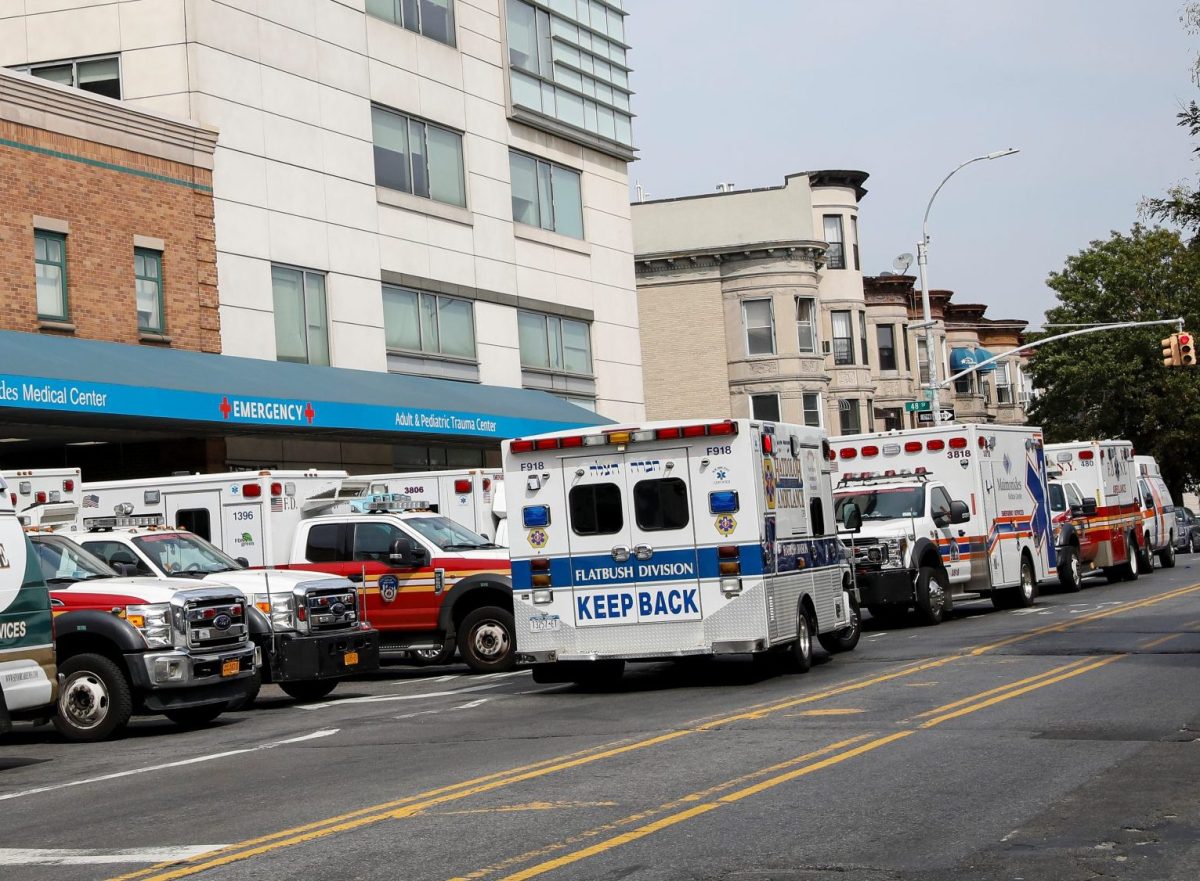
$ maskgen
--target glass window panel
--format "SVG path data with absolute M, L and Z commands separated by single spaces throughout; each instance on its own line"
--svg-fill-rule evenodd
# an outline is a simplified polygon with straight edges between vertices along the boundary
M 681 478 L 669 478 L 643 480 L 636 483 L 633 492 L 635 519 L 640 530 L 648 532 L 685 529 L 689 524 L 689 503 L 686 483 Z
M 541 76 L 552 79 L 553 77 L 552 49 L 549 14 L 541 10 L 536 10 L 536 29 L 538 50 L 538 64 L 537 71 Z
M 624 18 L 620 13 L 610 8 L 607 12 L 607 32 L 609 36 L 624 43 Z
M 611 86 L 601 82 L 596 83 L 596 98 L 600 101 L 610 104 L 613 104 L 613 91 Z
M 46 237 L 46 257 L 49 261 L 62 264 L 63 260 L 64 240 L 58 236 Z
M 597 112 L 597 105 L 592 101 L 585 101 L 585 123 L 584 128 L 592 132 L 597 132 L 599 126 Z
M 47 255 L 48 249 L 48 240 L 42 236 L 35 236 L 35 260 L 40 261 L 44 261 L 48 259 Z
M 399 23 L 397 16 L 397 4 L 396 0 L 366 0 L 366 11 L 368 15 L 397 23 Z
M 576 71 L 563 67 L 556 68 L 556 81 L 567 88 L 572 88 L 578 91 L 583 91 L 584 87 L 582 75 Z M 575 100 L 579 106 L 578 112 L 580 121 L 574 124 L 582 125 L 582 100 L 575 96 Z
M 631 108 L 628 95 L 622 91 L 618 90 L 614 90 L 613 95 L 613 104 L 618 108 L 627 111 Z M 618 115 L 618 130 L 620 127 L 621 115 Z
M 747 351 L 748 355 L 770 354 L 774 353 L 773 315 L 771 300 L 743 300 L 744 323 L 746 331 Z
M 519 345 L 522 365 L 535 368 L 549 368 L 548 342 L 545 317 L 536 313 L 518 312 Z
M 549 4 L 552 10 L 562 15 L 569 17 L 574 17 L 576 13 L 576 7 L 575 0 L 550 0 Z
M 59 266 L 48 264 L 38 264 L 36 273 L 37 305 L 39 315 L 54 318 L 66 318 L 63 294 L 62 271 Z
M 824 215 L 823 222 L 825 239 L 829 246 L 826 255 L 826 269 L 846 269 L 846 263 L 843 239 L 842 215 Z
M 438 299 L 438 310 L 441 350 L 444 354 L 467 358 L 475 358 L 475 345 L 473 325 L 473 312 L 472 305 L 469 301 L 443 297 Z
M 80 89 L 120 100 L 119 60 L 115 57 L 78 62 L 77 67 L 78 85 Z
M 575 67 L 580 67 L 580 51 L 575 47 L 562 44 L 556 44 L 556 49 L 557 57 L 563 62 L 571 65 Z M 561 78 L 563 71 L 556 71 L 556 76 Z
M 556 370 L 563 370 L 563 360 L 560 318 L 552 317 L 547 317 L 546 321 L 550 368 Z
M 854 364 L 854 348 L 852 334 L 851 313 L 847 311 L 833 311 L 831 317 L 833 336 L 833 342 L 834 364 L 841 366 Z
M 551 169 L 555 230 L 559 233 L 581 239 L 583 238 L 583 225 L 580 175 L 576 172 L 554 164 Z
M 145 276 L 146 272 L 145 266 L 146 262 L 145 257 L 140 253 L 135 253 L 134 265 L 135 273 L 135 277 L 141 277 Z
M 804 393 L 802 400 L 804 423 L 806 426 L 821 427 L 821 418 L 820 393 Z
M 522 154 L 510 152 L 510 169 L 513 219 L 517 222 L 535 226 L 540 225 L 538 210 L 537 185 L 537 164 L 535 160 Z
M 606 137 L 612 140 L 616 140 L 616 132 L 614 112 L 609 108 L 602 105 L 597 105 L 598 127 L 598 132 L 601 136 Z
M 425 124 L 409 119 L 409 148 L 412 159 L 412 192 L 416 195 L 429 197 L 428 169 L 426 155 L 425 132 Z
M 846 406 L 839 407 L 840 419 L 841 434 L 855 434 L 861 432 L 861 417 L 859 401 L 855 399 L 850 399 L 843 402 Z
M 301 271 L 280 267 L 272 267 L 272 278 L 277 360 L 303 362 L 307 360 L 307 351 L 304 310 L 303 277 Z
M 809 298 L 797 298 L 796 302 L 797 308 L 797 324 L 798 344 L 800 352 L 812 353 L 816 352 L 815 309 L 815 305 L 813 300 Z
M 513 69 L 510 81 L 512 92 L 512 97 L 514 104 L 540 111 L 541 107 L 541 84 L 536 80 Z
M 895 331 L 893 325 L 878 325 L 877 330 L 877 339 L 881 370 L 897 371 L 898 365 L 895 344 Z
M 601 535 L 618 533 L 623 529 L 622 490 L 615 484 L 605 484 L 592 484 L 573 487 L 569 494 L 570 517 L 572 530 L 579 535 Z
M 541 83 L 541 108 L 543 113 L 552 116 L 556 115 L 556 92 L 554 86 L 546 83 Z
M 427 126 L 429 178 L 430 197 L 439 202 L 465 207 L 466 201 L 463 158 L 462 153 L 462 140 L 459 134 L 433 126 Z
M 613 84 L 622 88 L 623 89 L 628 89 L 629 85 L 628 74 L 625 70 L 618 68 L 613 68 L 612 73 L 611 80 Z
M 160 330 L 162 326 L 160 311 L 159 287 L 155 282 L 145 279 L 136 279 L 136 291 L 138 324 L 140 329 Z
M 437 320 L 436 297 L 428 294 L 420 294 L 420 303 L 421 348 L 425 351 L 434 352 L 440 351 L 439 334 Z
M 398 0 L 398 10 L 399 16 L 397 23 L 402 24 L 405 28 L 418 33 L 420 29 L 420 18 L 417 0 Z
M 622 114 L 616 114 L 616 140 L 621 143 L 628 145 L 632 144 L 631 121 L 629 117 Z
M 576 0 L 576 12 L 575 16 L 578 21 L 585 25 L 590 25 L 589 3 L 588 0 Z
M 422 34 L 428 37 L 450 45 L 454 45 L 454 33 L 451 4 L 451 0 L 420 0 L 420 29 Z
M 563 349 L 564 357 L 564 369 L 570 373 L 590 374 L 592 370 L 591 366 L 589 328 L 587 323 L 563 319 L 561 323 Z
M 308 532 L 305 554 L 305 561 L 317 563 L 337 562 L 341 556 L 341 524 L 333 523 L 313 525 Z
M 389 349 L 399 349 L 420 350 L 420 322 L 418 308 L 418 294 L 414 291 L 398 288 L 384 287 L 383 294 L 386 344 Z
M 329 352 L 326 309 L 325 280 L 323 275 L 316 273 L 305 273 L 305 300 L 308 350 L 308 363 L 318 365 L 329 365 Z
M 869 354 L 867 328 L 867 320 L 865 312 L 859 313 L 860 323 L 860 348 L 863 365 L 869 365 Z
M 74 69 L 73 64 L 66 64 L 35 68 L 30 71 L 33 76 L 68 86 L 74 86 Z
M 751 395 L 751 406 L 752 418 L 762 420 L 776 422 L 780 421 L 780 409 L 779 396 L 775 394 Z
M 557 93 L 558 116 L 563 122 L 580 127 L 584 126 L 583 98 L 561 88 Z
M 575 42 L 578 40 L 578 29 L 575 25 L 564 19 L 556 16 L 551 18 L 551 37 L 566 39 Z M 557 55 L 558 49 L 557 44 L 554 50 Z
M 538 161 L 537 166 L 537 176 L 540 224 L 545 229 L 554 229 L 551 175 L 550 164 Z
M 520 0 L 507 0 L 507 36 L 509 47 L 510 66 L 534 73 L 538 72 L 536 20 L 535 8 Z
M 408 121 L 405 117 L 373 107 L 372 111 L 375 175 L 376 183 L 381 186 L 412 193 L 408 139 Z

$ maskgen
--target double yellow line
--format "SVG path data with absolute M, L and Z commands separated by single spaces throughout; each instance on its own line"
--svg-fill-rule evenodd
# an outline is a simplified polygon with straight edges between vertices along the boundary
M 479 777 L 244 841 L 223 849 L 186 860 L 164 863 L 110 879 L 114 881 L 172 881 L 300 844 L 385 821 L 414 816 L 441 805 L 659 745 L 738 722 L 758 720 L 784 710 L 854 692 L 1053 632 L 1061 632 L 1088 622 L 1150 606 L 1200 590 L 1200 583 L 1061 623 L 1049 625 L 939 659 L 925 661 L 806 696 L 755 705 L 729 715 L 697 720 L 687 726 L 637 741 L 612 743 Z M 802 766 L 781 776 L 772 786 L 879 748 L 915 733 L 912 729 L 881 737 L 819 761 L 819 767 Z M 1018 693 L 1024 693 L 1103 666 L 1123 656 L 1116 655 L 1064 673 L 1073 664 L 1007 686 L 1014 687 L 1053 676 Z M 1018 695 L 1007 694 L 982 696 L 991 703 L 948 709 L 948 720 Z M 737 797 L 724 796 L 716 806 L 750 796 L 749 789 Z M 947 719 L 933 719 L 920 727 L 931 727 Z

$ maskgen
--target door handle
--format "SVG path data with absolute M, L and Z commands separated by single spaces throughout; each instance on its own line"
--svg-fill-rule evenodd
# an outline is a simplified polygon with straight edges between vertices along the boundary
M 362 583 L 364 580 L 364 576 L 361 574 L 354 573 L 356 574 L 349 574 L 345 576 L 349 581 L 356 583 Z
M 628 561 L 630 554 L 630 549 L 626 546 L 619 545 L 612 548 L 611 554 L 615 562 L 624 562 Z
M 634 546 L 633 551 L 634 556 L 639 560 L 649 560 L 653 555 L 653 548 L 646 544 L 639 544 Z

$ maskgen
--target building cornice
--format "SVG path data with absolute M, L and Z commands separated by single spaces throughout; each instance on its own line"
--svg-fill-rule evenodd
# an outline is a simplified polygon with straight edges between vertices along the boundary
M 813 263 L 817 270 L 823 266 L 827 243 L 813 240 L 795 240 L 712 247 L 635 255 L 636 274 L 640 276 L 718 267 L 726 263 L 756 260 L 800 260 Z

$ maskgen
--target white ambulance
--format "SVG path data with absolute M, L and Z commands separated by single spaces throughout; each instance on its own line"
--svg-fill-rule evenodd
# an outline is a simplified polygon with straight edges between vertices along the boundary
M 54 527 L 71 521 L 81 501 L 81 477 L 79 468 L 53 468 L 49 469 L 17 470 L 0 472 L 9 486 L 10 501 L 24 527 Z
M 1085 500 L 1094 502 L 1094 511 L 1090 508 L 1081 519 L 1082 530 L 1074 549 L 1064 548 L 1067 553 L 1078 553 L 1082 570 L 1101 569 L 1110 582 L 1136 579 L 1145 568 L 1141 559 L 1151 559 L 1143 552 L 1144 540 L 1133 445 L 1129 440 L 1110 439 L 1059 443 L 1046 445 L 1047 466 L 1078 487 Z
M 1033 605 L 1038 583 L 1053 576 L 1058 562 L 1052 533 L 1042 435 L 1040 428 L 992 425 L 943 425 L 929 428 L 838 437 L 830 440 L 841 475 L 835 493 L 839 507 L 853 503 L 861 514 L 863 529 L 853 542 L 857 582 L 862 602 L 875 618 L 895 619 L 914 607 L 923 623 L 938 624 L 956 600 L 989 595 L 997 609 Z
M 1143 518 L 1142 566 L 1147 572 L 1152 570 L 1155 555 L 1163 568 L 1172 568 L 1175 564 L 1175 508 L 1173 499 L 1162 477 L 1157 461 L 1152 456 L 1134 456 L 1134 463 L 1138 478 L 1137 486 Z
M 356 475 L 354 481 L 366 481 L 369 495 L 405 495 L 414 505 L 443 515 L 502 547 L 508 547 L 508 533 L 506 516 L 503 471 L 499 469 L 463 469 L 449 471 L 407 472 L 388 474 Z
M 654 423 L 542 435 L 503 442 L 505 480 L 514 521 L 511 556 L 518 657 L 532 666 L 536 682 L 594 682 L 619 677 L 627 660 L 658 660 L 700 655 L 742 654 L 789 656 L 801 671 L 811 665 L 813 636 L 829 651 L 852 649 L 859 639 L 858 607 L 850 568 L 837 535 L 824 433 L 808 427 L 743 420 Z

